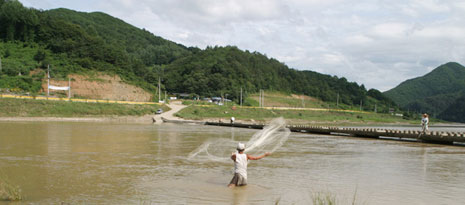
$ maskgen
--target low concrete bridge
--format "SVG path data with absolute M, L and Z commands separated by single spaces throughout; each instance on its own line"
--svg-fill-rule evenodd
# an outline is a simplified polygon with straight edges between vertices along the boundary
M 297 132 L 333 135 L 341 135 L 358 137 L 371 138 L 385 138 L 404 139 L 408 139 L 417 141 L 421 142 L 445 144 L 453 144 L 454 142 L 461 143 L 465 143 L 465 133 L 435 131 L 431 132 L 423 133 L 419 131 L 415 130 L 399 130 L 391 129 L 369 128 L 350 128 L 326 126 L 293 125 L 287 125 L 286 127 L 290 129 L 293 132 Z M 253 124 L 233 123 L 211 122 L 205 122 L 206 125 L 222 126 L 246 128 L 261 129 L 266 125 L 264 124 Z

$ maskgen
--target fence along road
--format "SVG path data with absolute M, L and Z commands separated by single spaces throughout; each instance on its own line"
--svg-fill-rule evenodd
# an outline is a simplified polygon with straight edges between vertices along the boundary
M 76 99 L 66 98 L 49 97 L 39 96 L 28 96 L 16 95 L 4 94 L 0 94 L 0 98 L 6 98 L 27 99 L 43 100 L 62 101 L 78 102 L 95 103 L 107 103 L 124 104 L 128 104 L 149 105 L 153 105 L 157 104 L 159 105 L 162 103 L 148 102 L 143 102 L 123 101 L 107 100 L 87 99 L 80 99 L 74 98 Z

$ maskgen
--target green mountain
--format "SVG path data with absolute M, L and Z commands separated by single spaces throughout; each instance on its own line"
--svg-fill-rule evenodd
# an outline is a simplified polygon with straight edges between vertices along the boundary
M 450 121 L 459 122 L 465 123 L 465 95 L 462 95 L 454 101 L 450 106 L 439 115 L 439 118 Z
M 372 110 L 377 102 L 380 110 L 388 110 L 389 106 L 394 106 L 393 102 L 378 91 L 374 89 L 367 91 L 364 86 L 352 82 L 348 82 L 345 78 L 338 78 L 334 76 L 325 75 L 311 71 L 299 71 L 289 68 L 284 64 L 276 60 L 256 52 L 243 51 L 233 46 L 225 47 L 209 47 L 204 50 L 194 53 L 187 57 L 177 60 L 166 66 L 166 75 L 164 79 L 164 84 L 168 90 L 176 92 L 182 92 L 195 93 L 205 96 L 211 96 L 224 94 L 228 94 L 233 98 L 238 98 L 240 94 L 240 87 L 249 92 L 257 92 L 261 89 L 279 91 L 283 91 L 289 93 L 302 93 L 309 96 L 317 97 L 325 101 L 335 101 L 339 93 L 339 102 L 349 105 L 359 105 L 360 101 L 365 104 L 365 109 Z
M 256 93 L 261 89 L 300 94 L 304 94 L 334 103 L 339 95 L 339 103 L 347 106 L 363 104 L 364 109 L 372 111 L 376 105 L 379 111 L 387 111 L 389 107 L 395 107 L 394 102 L 375 89 L 368 90 L 363 86 L 345 79 L 309 71 L 300 71 L 289 68 L 284 64 L 257 52 L 243 51 L 233 46 L 221 47 L 209 47 L 205 49 L 189 48 L 154 35 L 147 31 L 128 24 L 121 20 L 100 12 L 85 13 L 64 9 L 57 9 L 45 11 L 25 7 L 16 0 L 0 0 L 0 55 L 3 68 L 0 72 L 0 88 L 12 88 L 35 93 L 39 92 L 42 78 L 48 64 L 52 67 L 52 77 L 66 77 L 69 73 L 98 71 L 118 75 L 127 82 L 141 87 L 153 93 L 157 92 L 158 79 L 162 79 L 162 89 L 172 93 L 188 93 L 208 97 L 229 94 L 229 98 L 237 100 L 241 86 L 248 93 Z M 31 75 L 29 71 L 41 68 L 42 72 Z
M 25 7 L 19 2 L 15 0 L 0 0 L 0 38 L 3 42 L 0 52 L 3 56 L 3 73 L 11 77 L 21 72 L 23 75 L 36 68 L 46 68 L 49 63 L 52 67 L 52 77 L 64 77 L 70 73 L 91 71 L 96 70 L 120 75 L 124 80 L 149 90 L 156 90 L 155 85 L 158 80 L 157 72 L 163 64 L 167 64 L 181 57 L 188 55 L 191 51 L 186 47 L 156 36 L 145 30 L 139 29 L 120 20 L 100 12 L 87 13 L 74 11 L 66 9 L 58 9 L 43 11 Z
M 452 115 L 454 110 L 459 109 L 460 99 L 464 96 L 465 90 L 465 67 L 457 63 L 451 62 L 440 66 L 424 76 L 408 80 L 402 83 L 396 87 L 384 93 L 388 97 L 395 101 L 398 105 L 407 110 L 419 112 L 425 112 L 444 119 L 453 119 L 456 121 L 454 117 L 450 118 L 445 115 L 447 113 Z
M 100 12 L 84 13 L 61 8 L 48 11 L 45 12 L 46 16 L 53 19 L 59 19 L 72 24 L 79 25 L 85 32 L 91 36 L 95 36 L 103 40 L 105 44 L 114 46 L 116 49 L 123 50 L 129 54 L 141 60 L 146 66 L 168 64 L 177 59 L 189 53 L 189 52 L 185 46 L 169 41 L 154 35 L 144 29 L 140 29 L 128 24 L 121 20 L 110 16 L 107 14 Z

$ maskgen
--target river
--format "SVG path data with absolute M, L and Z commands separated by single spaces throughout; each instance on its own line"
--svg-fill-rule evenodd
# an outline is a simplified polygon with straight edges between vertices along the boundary
M 355 204 L 465 204 L 465 147 L 429 144 L 401 141 L 369 139 L 299 133 L 292 133 L 286 143 L 269 157 L 249 163 L 248 174 L 249 186 L 232 189 L 226 187 L 232 176 L 233 163 L 201 160 L 187 160 L 188 154 L 207 140 L 225 138 L 245 142 L 258 130 L 236 128 L 190 125 L 164 124 L 159 125 L 69 122 L 0 122 L 0 172 L 8 178 L 10 182 L 20 187 L 25 198 L 22 203 L 48 204 L 68 203 L 73 204 L 156 204 L 160 203 L 179 204 L 273 204 L 278 201 L 283 204 L 310 204 L 317 195 L 334 197 L 338 204 L 352 204 L 355 196 Z

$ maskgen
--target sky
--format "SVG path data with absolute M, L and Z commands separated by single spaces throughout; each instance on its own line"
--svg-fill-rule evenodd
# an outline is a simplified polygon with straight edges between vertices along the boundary
M 437 67 L 448 62 L 457 62 L 465 66 L 465 1 L 461 0 L 244 0 L 57 0 L 19 0 L 24 6 L 46 10 L 56 8 L 65 8 L 87 12 L 101 11 L 123 20 L 128 23 L 140 28 L 144 28 L 156 35 L 184 45 L 198 47 L 234 45 L 243 50 L 256 51 L 278 60 L 297 70 L 309 70 L 345 78 L 363 85 L 368 89 L 373 88 L 386 92 L 405 80 L 425 75 Z

